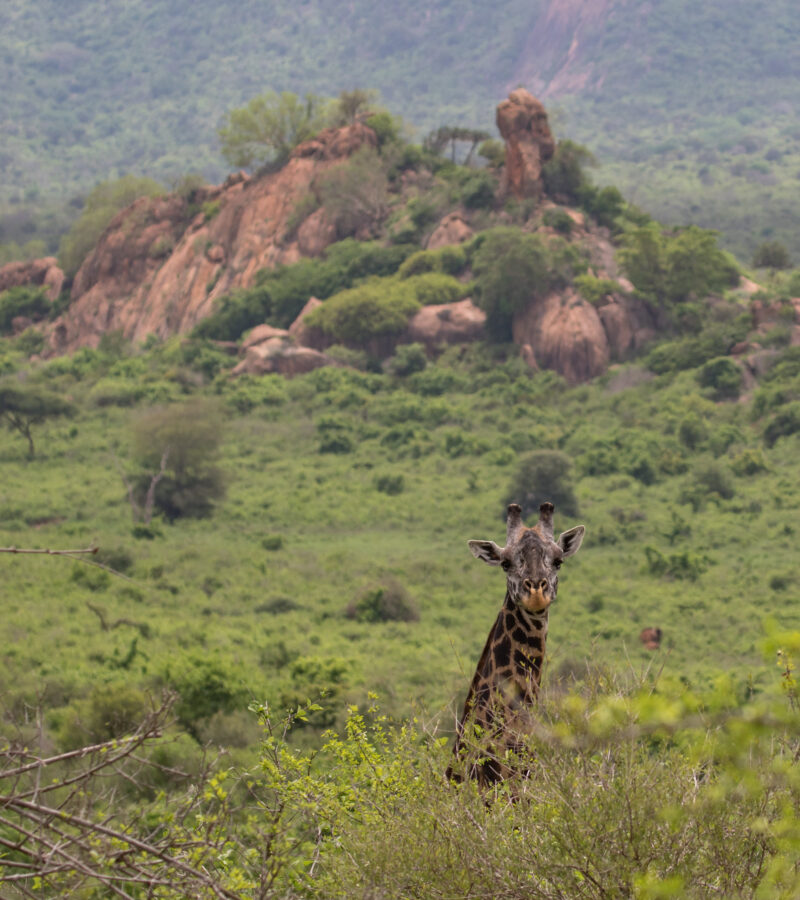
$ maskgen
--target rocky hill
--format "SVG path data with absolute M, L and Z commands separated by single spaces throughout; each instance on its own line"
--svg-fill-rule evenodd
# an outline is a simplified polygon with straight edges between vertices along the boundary
M 286 166 L 257 178 L 235 173 L 218 187 L 196 188 L 188 195 L 140 199 L 115 217 L 74 278 L 69 309 L 48 328 L 47 355 L 68 353 L 82 346 L 96 347 L 106 333 L 118 331 L 126 339 L 140 344 L 149 334 L 161 338 L 188 333 L 218 308 L 219 299 L 253 287 L 260 272 L 318 256 L 340 236 L 324 206 L 301 212 L 303 201 L 331 168 L 344 166 L 356 153 L 375 150 L 378 135 L 363 122 L 328 130 L 295 148 Z M 609 233 L 583 212 L 556 204 L 544 191 L 543 168 L 557 150 L 543 105 L 525 90 L 516 90 L 497 107 L 497 123 L 506 143 L 506 164 L 493 176 L 496 195 L 491 210 L 469 210 L 459 203 L 429 228 L 423 243 L 430 249 L 468 241 L 479 228 L 511 222 L 503 203 L 533 203 L 538 212 L 523 229 L 563 243 L 566 230 L 571 245 L 590 262 L 593 277 L 609 280 L 612 287 L 597 305 L 585 300 L 573 286 L 557 290 L 515 312 L 511 335 L 530 366 L 552 368 L 573 383 L 604 373 L 611 362 L 629 357 L 654 335 L 655 320 L 651 309 L 633 298 L 631 284 L 620 277 Z M 299 322 L 287 331 L 264 324 L 241 346 L 244 357 L 235 372 L 281 371 L 290 374 L 333 362 L 322 354 L 336 339 L 315 328 L 300 327 Z M 485 314 L 467 299 L 448 303 L 427 303 L 410 320 L 404 332 L 372 346 L 372 352 L 387 356 L 398 342 L 421 342 L 433 353 L 438 345 L 482 337 Z M 403 203 L 418 202 L 420 183 L 433 189 L 430 172 L 411 168 L 399 179 L 378 231 L 403 212 Z M 319 301 L 311 300 L 299 318 L 304 319 Z M 548 222 L 560 221 L 560 235 Z

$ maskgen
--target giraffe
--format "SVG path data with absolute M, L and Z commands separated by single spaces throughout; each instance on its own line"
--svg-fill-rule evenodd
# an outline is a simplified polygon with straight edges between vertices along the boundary
M 447 768 L 447 778 L 461 781 L 463 770 L 485 787 L 507 777 L 511 770 L 500 760 L 506 750 L 514 751 L 520 747 L 519 737 L 525 734 L 539 687 L 548 626 L 548 610 L 556 598 L 559 569 L 564 559 L 575 554 L 581 545 L 585 531 L 583 524 L 573 527 L 553 540 L 553 503 L 541 504 L 539 522 L 530 529 L 523 525 L 520 505 L 512 504 L 508 507 L 506 545 L 503 549 L 492 541 L 470 540 L 467 545 L 474 556 L 490 565 L 502 567 L 506 574 L 507 587 L 504 603 L 490 632 L 476 669 L 458 726 L 453 752 L 456 760 Z M 465 728 L 469 723 L 478 727 L 478 733 L 489 738 L 489 747 L 481 742 L 477 751 L 470 754 L 466 748 Z M 455 762 L 463 757 L 463 765 Z

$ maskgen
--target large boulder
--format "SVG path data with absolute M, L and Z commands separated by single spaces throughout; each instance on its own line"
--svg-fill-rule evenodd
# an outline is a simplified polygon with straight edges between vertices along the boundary
M 0 293 L 14 287 L 29 285 L 40 286 L 46 288 L 46 298 L 52 302 L 58 297 L 61 291 L 65 277 L 55 257 L 47 257 L 23 262 L 13 262 L 0 267 Z
M 463 343 L 480 339 L 484 334 L 486 314 L 468 298 L 454 303 L 424 306 L 412 318 L 409 323 L 406 336 L 408 341 L 422 343 L 431 348 L 444 344 Z
M 311 312 L 322 305 L 322 301 L 312 296 L 306 303 L 288 330 L 290 334 L 297 344 L 320 350 L 324 350 L 331 345 L 331 340 L 320 329 L 309 326 L 307 319 Z
M 546 111 L 542 103 L 522 87 L 509 94 L 508 98 L 498 105 L 496 113 L 497 126 L 506 144 L 506 149 L 503 186 L 506 191 L 519 198 L 541 195 L 542 190 L 541 173 L 543 164 L 553 157 L 555 150 L 555 141 L 550 130 Z
M 571 384 L 583 382 L 605 372 L 610 362 L 610 346 L 597 309 L 581 298 L 572 288 L 562 293 L 552 293 L 539 302 L 533 303 L 513 318 L 513 341 L 520 346 L 527 344 L 532 348 L 536 360 L 541 367 L 555 370 Z
M 295 346 L 290 339 L 276 336 L 249 347 L 244 358 L 230 373 L 234 376 L 245 374 L 259 375 L 268 374 L 280 374 L 288 377 L 309 372 L 323 366 L 336 364 L 334 360 L 311 348 Z

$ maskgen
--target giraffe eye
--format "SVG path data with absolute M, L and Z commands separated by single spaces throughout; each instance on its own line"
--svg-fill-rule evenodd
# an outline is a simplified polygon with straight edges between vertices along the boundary
M 560 558 L 556 558 L 553 560 L 553 564 L 556 569 L 560 569 L 560 568 L 562 564 L 562 559 Z
M 508 560 L 504 560 L 501 564 L 502 567 L 504 571 L 508 571 L 511 567 L 511 562 Z

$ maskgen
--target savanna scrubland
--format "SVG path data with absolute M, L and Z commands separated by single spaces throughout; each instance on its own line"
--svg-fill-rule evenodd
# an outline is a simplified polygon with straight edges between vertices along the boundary
M 502 143 L 451 129 L 420 146 L 408 140 L 397 120 L 364 94 L 347 113 L 375 132 L 375 143 L 327 174 L 293 210 L 287 233 L 322 210 L 337 238 L 315 256 L 261 271 L 249 286 L 224 294 L 190 332 L 131 343 L 117 329 L 67 355 L 52 355 L 53 323 L 70 316 L 71 294 L 47 301 L 44 287 L 20 286 L 0 294 L 0 403 L 8 429 L 0 435 L 3 548 L 100 549 L 80 559 L 3 553 L 2 698 L 4 712 L 0 870 L 9 896 L 442 897 L 793 897 L 798 889 L 798 700 L 793 665 L 800 648 L 794 545 L 799 498 L 800 350 L 796 345 L 799 271 L 776 265 L 748 271 L 700 228 L 669 229 L 585 175 L 583 148 L 563 140 L 542 168 L 540 189 L 521 199 L 508 195 Z M 529 512 L 547 498 L 556 503 L 556 530 L 586 524 L 585 546 L 564 567 L 551 622 L 539 726 L 529 740 L 531 778 L 500 787 L 492 798 L 443 779 L 456 712 L 503 594 L 502 578 L 469 557 L 467 538 L 500 538 L 505 502 L 520 501 Z M 554 296 L 587 317 L 613 303 L 647 311 L 652 333 L 589 378 L 577 364 L 533 367 L 513 340 L 520 315 Z M 251 328 L 292 324 L 312 295 L 323 301 L 308 317 L 329 364 L 290 378 L 275 373 L 230 375 Z M 406 339 L 408 323 L 419 310 L 468 298 L 486 315 L 483 339 L 436 347 Z M 102 234 L 90 208 L 66 237 L 68 281 L 85 264 Z M 472 233 L 457 245 L 425 250 L 434 228 L 457 209 Z M 211 222 L 220 208 L 194 205 L 197 180 L 180 185 L 189 215 Z M 286 154 L 273 143 L 260 178 L 282 169 Z M 644 648 L 638 634 L 645 627 L 662 629 L 660 650 Z M 603 269 L 594 253 L 601 244 L 613 250 Z

